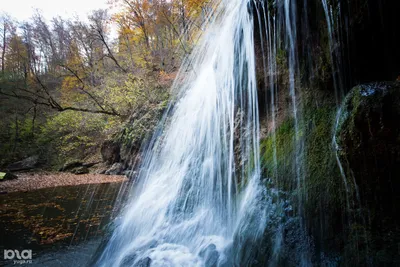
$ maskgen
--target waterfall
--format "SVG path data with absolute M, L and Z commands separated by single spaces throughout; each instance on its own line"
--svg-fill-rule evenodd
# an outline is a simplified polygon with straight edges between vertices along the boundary
M 246 251 L 252 251 L 250 245 L 256 246 L 274 209 L 265 187 L 261 185 L 259 150 L 259 115 L 257 97 L 253 32 L 253 19 L 248 1 L 238 0 L 226 0 L 221 2 L 195 50 L 183 66 L 174 86 L 177 93 L 176 99 L 172 102 L 160 126 L 158 135 L 146 153 L 131 198 L 125 208 L 106 247 L 97 262 L 98 266 L 217 266 L 239 264 L 251 260 Z

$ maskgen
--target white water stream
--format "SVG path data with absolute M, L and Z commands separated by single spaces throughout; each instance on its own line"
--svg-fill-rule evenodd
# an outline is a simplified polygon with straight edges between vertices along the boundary
M 162 125 L 162 135 L 147 152 L 138 179 L 139 183 L 116 228 L 107 246 L 98 261 L 98 266 L 231 266 L 237 252 L 251 247 L 243 248 L 240 240 L 258 239 L 263 233 L 268 217 L 267 211 L 272 211 L 268 204 L 265 189 L 260 183 L 259 134 L 259 119 L 257 97 L 253 32 L 253 19 L 248 9 L 248 2 L 241 0 L 225 0 L 220 4 L 199 44 L 182 69 L 175 86 L 179 92 L 176 102 L 170 107 L 167 118 Z

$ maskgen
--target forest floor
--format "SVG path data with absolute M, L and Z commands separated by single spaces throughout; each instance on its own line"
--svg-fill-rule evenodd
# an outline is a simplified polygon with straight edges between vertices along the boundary
M 92 174 L 74 175 L 76 174 L 64 173 L 37 172 L 39 173 L 21 173 L 17 175 L 18 179 L 8 180 L 0 183 L 0 193 L 23 192 L 46 188 L 65 186 L 70 186 L 90 184 L 95 184 L 114 183 L 123 182 L 129 179 L 125 176 L 121 175 L 112 175 Z

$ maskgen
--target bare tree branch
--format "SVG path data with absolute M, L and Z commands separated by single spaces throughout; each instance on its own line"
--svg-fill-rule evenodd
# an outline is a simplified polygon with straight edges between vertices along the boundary
M 85 89 L 85 85 L 84 81 L 80 78 L 78 74 L 69 67 L 65 65 L 58 65 L 68 70 L 71 74 L 78 79 L 78 81 L 83 85 L 79 89 L 86 94 L 98 105 L 101 110 L 105 110 L 105 109 L 96 98 L 91 93 L 86 90 Z
M 2 95 L 15 98 L 22 100 L 26 100 L 38 105 L 46 106 L 50 108 L 54 109 L 60 112 L 68 111 L 69 110 L 74 111 L 91 113 L 98 114 L 103 114 L 107 115 L 114 116 L 122 117 L 124 115 L 118 114 L 115 110 L 111 111 L 101 110 L 95 110 L 83 108 L 69 106 L 65 107 L 63 107 L 57 103 L 54 103 L 50 100 L 47 102 L 38 101 L 38 100 L 28 96 L 24 95 L 20 95 L 14 92 L 12 94 L 3 92 L 0 87 L 0 95 Z

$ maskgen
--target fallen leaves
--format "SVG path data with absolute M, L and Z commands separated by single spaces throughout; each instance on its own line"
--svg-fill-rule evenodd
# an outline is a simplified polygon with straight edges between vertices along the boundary
M 68 173 L 25 173 L 18 175 L 18 179 L 5 181 L 0 183 L 0 192 L 5 192 L 9 193 L 14 192 L 22 192 L 35 190 L 45 188 L 57 187 L 62 186 L 70 186 L 88 184 L 93 184 L 114 183 L 123 182 L 127 180 L 127 176 L 92 174 L 76 175 Z
M 114 205 L 123 184 L 113 183 L 107 184 L 92 184 L 73 186 L 51 188 L 19 193 L 12 193 L 1 196 L 2 200 L 0 207 L 0 225 L 4 230 L 4 244 L 15 243 L 25 247 L 34 244 L 36 249 L 40 246 L 66 245 L 75 244 L 96 236 L 101 235 L 119 207 Z

